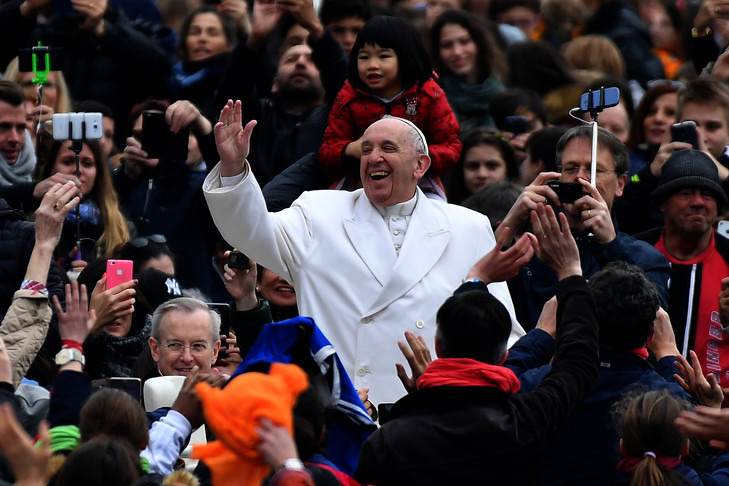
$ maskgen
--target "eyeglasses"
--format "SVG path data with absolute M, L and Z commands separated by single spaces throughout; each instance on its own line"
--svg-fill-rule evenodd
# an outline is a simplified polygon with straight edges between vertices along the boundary
M 180 354 L 184 352 L 185 349 L 189 349 L 192 355 L 200 355 L 204 354 L 208 351 L 209 347 L 207 343 L 203 342 L 198 342 L 187 346 L 180 342 L 173 341 L 171 342 L 160 344 L 167 348 L 169 352 L 176 354 Z
M 658 85 L 666 84 L 674 88 L 680 89 L 684 86 L 683 82 L 679 81 L 664 79 L 654 79 L 656 80 L 651 80 L 646 83 L 647 88 L 651 88 Z
M 586 173 L 589 173 L 590 171 L 589 167 L 585 168 L 581 166 L 569 166 L 562 169 L 562 174 L 573 176 L 579 173 L 580 169 L 584 169 Z M 616 169 L 605 169 L 597 168 L 595 172 L 597 177 L 603 176 L 610 173 L 616 173 Z
M 149 236 L 138 237 L 130 241 L 130 244 L 136 248 L 142 248 L 147 246 L 150 241 L 155 243 L 162 244 L 166 244 L 167 241 L 164 235 L 158 234 L 154 234 Z

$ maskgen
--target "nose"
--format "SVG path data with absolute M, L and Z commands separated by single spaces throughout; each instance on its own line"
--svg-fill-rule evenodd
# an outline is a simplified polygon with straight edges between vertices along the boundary
M 692 206 L 704 206 L 705 204 L 705 198 L 703 194 L 702 194 L 700 190 L 696 189 L 692 194 L 691 196 L 691 200 L 690 201 Z
M 9 132 L 8 137 L 10 141 L 13 141 L 20 142 L 21 138 L 21 136 L 24 132 L 24 126 L 22 130 L 18 127 L 14 127 L 9 130 Z

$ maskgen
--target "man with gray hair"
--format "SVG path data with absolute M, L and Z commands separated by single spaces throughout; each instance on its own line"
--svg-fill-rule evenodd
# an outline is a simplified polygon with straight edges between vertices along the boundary
M 649 280 L 656 285 L 664 308 L 667 300 L 667 282 L 670 275 L 670 268 L 665 258 L 649 245 L 618 231 L 612 213 L 612 209 L 615 199 L 621 196 L 626 183 L 629 164 L 627 149 L 613 134 L 602 128 L 598 128 L 595 185 L 590 184 L 591 170 L 592 126 L 579 126 L 568 130 L 558 141 L 556 151 L 556 165 L 561 172 L 542 172 L 530 185 L 526 186 L 496 231 L 497 238 L 507 226 L 517 236 L 526 230 L 530 214 L 539 203 L 550 204 L 564 212 L 579 249 L 583 273 L 588 278 L 612 261 L 624 261 L 642 268 Z M 535 327 L 544 305 L 554 294 L 557 282 L 556 274 L 535 256 L 509 284 L 519 320 L 525 328 L 531 329 Z M 548 184 L 553 181 L 579 183 L 577 197 L 562 201 L 566 197 Z
M 215 132 L 221 162 L 208 176 L 203 187 L 212 214 L 218 228 L 228 242 L 295 286 L 300 314 L 312 317 L 334 347 L 357 389 L 368 388 L 372 403 L 393 402 L 405 392 L 395 373 L 395 365 L 401 356 L 396 344 L 406 330 L 424 337 L 426 343 L 433 343 L 436 310 L 467 275 L 472 265 L 495 246 L 495 241 L 488 218 L 464 208 L 428 199 L 416 185 L 431 165 L 424 136 L 408 121 L 393 116 L 379 120 L 368 127 L 361 139 L 360 177 L 364 188 L 354 191 L 317 191 L 305 193 L 289 208 L 276 213 L 268 213 L 260 189 L 248 165 L 249 141 L 255 122 L 241 126 L 241 103 L 229 101 L 222 111 Z M 504 304 L 511 318 L 512 328 L 510 343 L 522 334 L 506 285 L 501 282 L 488 285 L 490 292 Z M 530 245 L 526 237 L 516 251 Z
M 160 375 L 188 375 L 197 364 L 199 372 L 210 373 L 212 366 L 216 361 L 221 344 L 220 337 L 220 316 L 203 302 L 189 297 L 180 297 L 168 301 L 158 307 L 153 314 L 151 335 L 149 339 L 150 350 Z

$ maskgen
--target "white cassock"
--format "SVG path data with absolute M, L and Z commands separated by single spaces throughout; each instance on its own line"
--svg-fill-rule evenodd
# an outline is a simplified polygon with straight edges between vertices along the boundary
M 250 170 L 238 185 L 222 187 L 219 165 L 210 172 L 203 186 L 210 211 L 220 232 L 231 245 L 295 286 L 300 315 L 312 317 L 336 349 L 356 388 L 370 387 L 369 398 L 375 404 L 395 401 L 406 393 L 396 374 L 395 362 L 407 364 L 397 345 L 406 330 L 422 335 L 435 359 L 434 342 L 436 311 L 460 284 L 473 264 L 495 246 L 495 240 L 488 217 L 465 208 L 427 199 L 420 191 L 398 256 L 384 220 L 361 189 L 352 192 L 328 190 L 305 192 L 288 209 L 275 213 L 268 213 L 259 185 Z M 513 319 L 509 345 L 525 333 L 516 320 L 513 306 L 506 283 L 489 284 L 490 292 L 504 304 Z

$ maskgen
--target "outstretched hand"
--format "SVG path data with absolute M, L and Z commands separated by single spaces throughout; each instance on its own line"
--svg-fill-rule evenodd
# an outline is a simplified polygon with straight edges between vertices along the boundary
M 218 151 L 221 158 L 221 176 L 228 177 L 238 175 L 243 172 L 250 149 L 250 141 L 252 132 L 257 122 L 253 119 L 243 127 L 242 122 L 242 104 L 240 100 L 235 101 L 229 100 L 221 111 L 219 121 L 214 128 L 215 139 Z
M 404 367 L 401 363 L 396 363 L 396 368 L 398 377 L 409 394 L 417 390 L 417 379 L 422 375 L 429 364 L 433 361 L 426 343 L 423 337 L 416 335 L 410 331 L 406 331 L 405 334 L 407 345 L 401 341 L 398 341 L 398 346 L 400 350 L 405 357 L 411 370 L 412 376 L 409 377 Z
M 715 448 L 729 450 L 729 409 L 716 408 L 701 406 L 696 406 L 693 411 L 685 411 L 675 420 L 675 424 L 681 431 L 685 435 L 702 440 L 709 440 L 710 445 Z
M 53 295 L 53 301 L 58 317 L 59 330 L 61 338 L 83 343 L 86 339 L 95 325 L 96 319 L 94 310 L 89 311 L 87 293 L 85 285 L 79 285 L 75 280 L 71 284 L 65 284 L 65 292 L 66 312 L 61 306 L 57 296 Z
M 536 210 L 531 212 L 530 216 L 535 237 L 538 243 L 537 254 L 540 260 L 554 270 L 560 280 L 573 275 L 582 275 L 578 248 L 570 230 L 567 219 L 563 212 L 559 214 L 559 222 L 552 207 L 538 202 Z
M 31 437 L 27 434 L 18 421 L 12 408 L 9 403 L 2 403 L 0 407 L 0 450 L 10 464 L 16 479 L 16 485 L 47 485 L 47 478 L 51 456 L 50 439 L 48 422 L 44 420 L 40 423 L 38 433 L 41 444 L 38 448 L 34 447 Z
M 476 262 L 469 271 L 467 277 L 470 278 L 476 278 L 483 282 L 487 283 L 497 282 L 507 280 L 517 275 L 519 269 L 529 261 L 534 253 L 534 248 L 536 241 L 533 236 L 527 233 L 523 234 L 510 248 L 505 251 L 501 251 L 504 245 L 512 238 L 510 229 L 506 226 L 499 235 L 496 244 L 493 249 Z
M 692 349 L 690 352 L 691 364 L 680 354 L 677 355 L 678 360 L 675 365 L 680 374 L 674 374 L 674 377 L 682 388 L 689 393 L 702 405 L 709 407 L 720 408 L 724 398 L 722 389 L 713 373 L 705 377 L 702 370 L 699 360 L 695 352 Z

